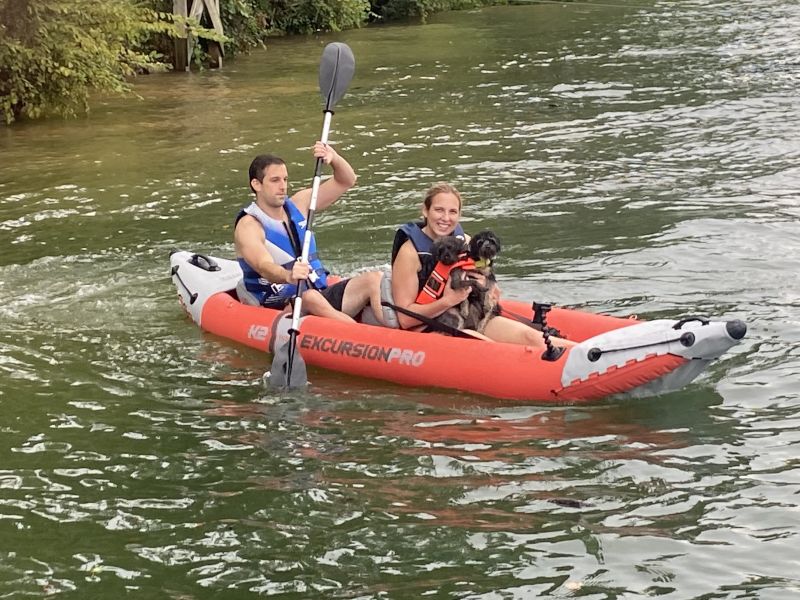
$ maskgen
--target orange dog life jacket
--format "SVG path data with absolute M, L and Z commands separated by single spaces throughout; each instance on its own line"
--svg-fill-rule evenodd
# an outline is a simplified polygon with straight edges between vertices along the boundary
M 448 266 L 439 261 L 435 266 L 433 271 L 415 300 L 416 304 L 429 304 L 442 297 L 446 285 L 449 277 L 452 270 L 459 268 L 466 270 L 476 270 L 476 262 L 465 253 L 460 256 L 458 261 Z

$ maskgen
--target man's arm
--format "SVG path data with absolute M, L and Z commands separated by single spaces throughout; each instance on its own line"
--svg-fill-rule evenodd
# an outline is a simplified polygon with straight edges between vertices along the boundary
M 276 263 L 268 251 L 265 244 L 264 230 L 259 222 L 253 216 L 247 215 L 241 218 L 235 228 L 234 238 L 237 254 L 243 258 L 247 263 L 263 277 L 271 282 L 280 284 L 285 283 L 296 284 L 298 280 L 307 279 L 309 272 L 309 265 L 296 260 L 291 271 Z
M 321 183 L 318 193 L 316 211 L 323 210 L 335 202 L 345 192 L 355 185 L 357 177 L 351 165 L 329 145 L 317 142 L 314 147 L 314 158 L 321 158 L 325 164 L 329 164 L 333 171 L 333 176 Z M 312 188 L 307 188 L 295 193 L 292 197 L 293 201 L 303 213 L 307 214 L 310 207 Z

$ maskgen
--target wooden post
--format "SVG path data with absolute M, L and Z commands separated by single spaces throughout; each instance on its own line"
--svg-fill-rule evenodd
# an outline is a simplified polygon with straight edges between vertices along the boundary
M 223 55 L 222 48 L 221 44 L 215 41 L 209 41 L 208 46 L 207 52 L 209 56 L 211 68 L 222 68 L 222 59 Z
M 219 0 L 204 0 L 215 32 L 220 35 L 224 35 L 223 31 L 223 27 L 220 15 L 219 6 Z M 224 49 L 221 43 L 213 41 L 209 42 L 208 53 L 211 59 L 213 67 L 222 68 L 222 58 L 224 54 Z
M 188 41 L 187 36 L 184 32 L 183 36 L 175 38 L 174 43 L 174 61 L 173 66 L 175 71 L 189 71 Z M 173 0 L 173 14 L 184 18 L 188 16 L 187 5 L 187 0 Z
M 173 0 L 173 14 L 187 18 L 192 18 L 200 22 L 205 11 L 209 15 L 214 31 L 220 35 L 224 35 L 219 9 L 219 0 L 192 0 L 191 5 L 187 11 L 187 0 Z M 191 35 L 184 34 L 184 36 L 175 39 L 175 56 L 174 67 L 176 71 L 181 70 L 189 71 L 190 63 L 196 42 Z M 224 49 L 220 43 L 213 41 L 208 41 L 208 54 L 211 59 L 212 67 L 221 68 Z

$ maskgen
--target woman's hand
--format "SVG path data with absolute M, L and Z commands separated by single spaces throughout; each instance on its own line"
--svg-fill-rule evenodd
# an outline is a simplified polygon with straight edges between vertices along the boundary
M 487 288 L 487 278 L 484 274 L 473 271 L 466 271 L 465 274 L 465 278 L 475 282 L 483 291 Z
M 467 299 L 472 289 L 469 285 L 455 289 L 452 286 L 452 274 L 445 285 L 445 289 L 442 298 L 449 307 L 455 306 Z

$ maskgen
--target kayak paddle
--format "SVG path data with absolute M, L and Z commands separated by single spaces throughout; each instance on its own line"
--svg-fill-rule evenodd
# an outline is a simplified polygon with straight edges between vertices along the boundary
M 353 77 L 355 66 L 355 61 L 351 50 L 345 43 L 333 42 L 325 47 L 320 62 L 319 85 L 322 97 L 325 104 L 322 134 L 320 139 L 323 144 L 327 143 L 334 107 L 344 95 Z M 297 350 L 297 338 L 302 305 L 302 292 L 305 281 L 300 281 L 297 285 L 293 308 L 292 321 L 287 343 L 275 350 L 268 383 L 275 388 L 295 388 L 307 386 L 306 364 Z M 301 255 L 301 260 L 307 263 L 313 229 L 313 222 L 321 179 L 323 159 L 317 157 L 312 187 L 312 191 Z

